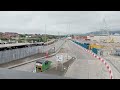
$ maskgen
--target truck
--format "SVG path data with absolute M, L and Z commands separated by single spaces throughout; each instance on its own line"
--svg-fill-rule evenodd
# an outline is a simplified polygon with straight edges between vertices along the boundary
M 38 73 L 39 72 L 43 72 L 50 68 L 52 62 L 47 60 L 37 60 L 36 63 L 36 72 Z

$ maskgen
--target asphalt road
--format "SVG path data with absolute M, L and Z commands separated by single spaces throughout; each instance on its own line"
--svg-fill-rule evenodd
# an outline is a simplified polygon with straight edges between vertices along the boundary
M 100 61 L 89 54 L 81 49 L 81 47 L 80 47 L 76 44 L 71 41 L 68 40 L 62 48 L 65 50 L 61 51 L 61 53 L 65 58 L 68 54 L 69 58 L 70 56 L 69 60 L 66 60 L 66 57 L 64 63 L 65 70 L 63 71 L 56 71 L 55 65 L 56 67 L 56 61 L 55 56 L 48 58 L 49 61 L 50 59 L 53 63 L 52 68 L 45 72 L 43 73 L 49 74 L 53 74 L 61 76 L 70 77 L 68 78 L 83 79 L 109 79 L 109 74 L 105 66 Z M 33 71 L 35 66 L 35 62 L 34 62 L 18 67 L 12 69 L 17 70 L 31 72 Z M 77 58 L 74 61 L 70 58 L 73 57 Z
M 74 59 L 72 59 L 72 56 L 71 58 L 68 54 L 67 56 L 66 50 L 68 47 L 65 43 L 62 47 L 62 48 L 57 55 L 63 55 L 64 56 L 63 65 L 65 69 L 62 71 L 61 70 L 61 66 L 57 68 L 59 69 L 56 70 L 57 61 L 56 60 L 56 56 L 50 57 L 44 60 L 47 60 L 52 61 L 52 64 L 50 69 L 42 73 L 49 74 L 53 74 L 61 76 L 63 76 L 69 66 L 69 65 L 73 63 Z M 30 63 L 17 67 L 11 69 L 16 70 L 30 72 L 34 71 L 35 67 L 35 62 L 31 62 L 33 63 Z
M 43 52 L 45 52 L 55 47 L 55 51 L 61 46 L 64 41 L 64 40 L 59 39 L 58 41 L 50 45 L 46 46 L 42 46 Z
M 79 46 L 73 42 L 71 41 L 67 41 L 68 46 L 72 49 L 69 51 L 69 54 L 75 57 L 76 57 L 76 59 L 71 66 L 70 66 L 65 75 L 67 77 L 75 78 L 80 79 L 107 79 L 111 78 L 109 76 L 109 74 L 106 68 L 99 60 L 95 58 L 90 54 L 86 52 Z

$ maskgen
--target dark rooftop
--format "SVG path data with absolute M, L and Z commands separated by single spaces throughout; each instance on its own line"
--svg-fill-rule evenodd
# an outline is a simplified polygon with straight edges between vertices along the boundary
M 36 63 L 41 63 L 41 64 L 45 62 L 47 60 L 42 60 L 44 59 L 40 60 L 37 60 Z

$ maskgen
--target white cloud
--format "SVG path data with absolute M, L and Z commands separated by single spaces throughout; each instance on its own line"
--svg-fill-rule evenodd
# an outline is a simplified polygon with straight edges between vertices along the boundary
M 45 31 L 45 23 L 47 27 L 47 33 L 52 34 L 58 34 L 58 32 L 63 33 L 85 33 L 89 31 L 93 31 L 98 30 L 104 25 L 102 21 L 105 16 L 106 20 L 106 21 L 109 27 L 112 28 L 120 28 L 119 22 L 120 24 L 120 12 L 118 11 L 5 11 L 1 11 L 0 14 L 0 31 L 3 32 L 8 31 L 22 33 L 44 33 Z M 70 24 L 70 29 L 69 31 L 67 25 Z

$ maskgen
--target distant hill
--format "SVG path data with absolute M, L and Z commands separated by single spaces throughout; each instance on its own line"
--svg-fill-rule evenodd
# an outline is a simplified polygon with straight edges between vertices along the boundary
M 83 35 L 95 34 L 93 35 L 102 35 L 102 32 L 100 31 L 93 31 L 95 32 L 90 32 Z M 120 30 L 112 30 L 108 32 L 113 35 L 117 33 L 118 34 L 120 34 Z

